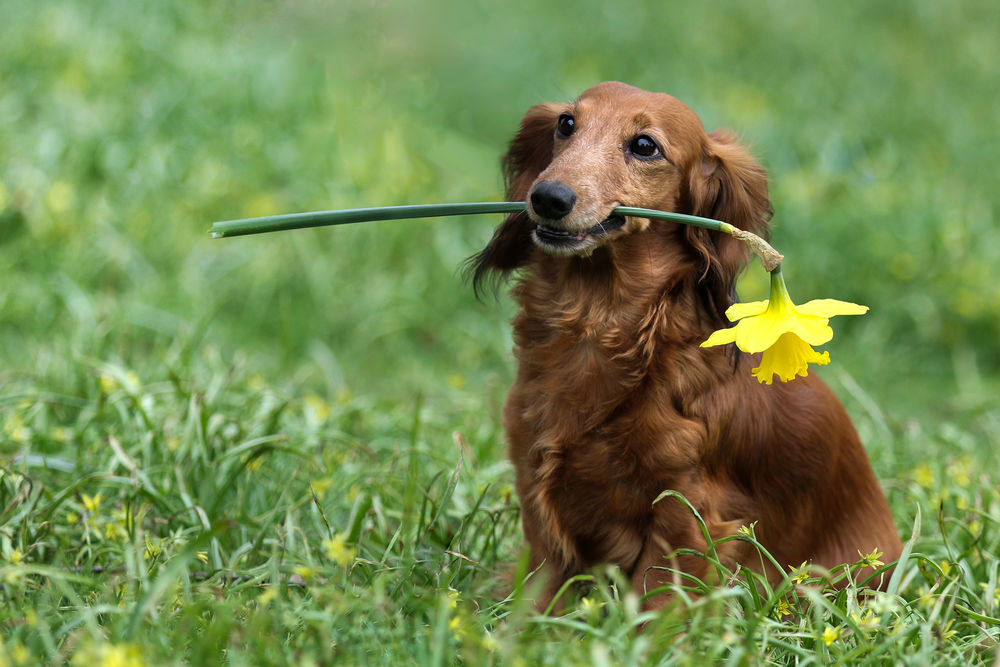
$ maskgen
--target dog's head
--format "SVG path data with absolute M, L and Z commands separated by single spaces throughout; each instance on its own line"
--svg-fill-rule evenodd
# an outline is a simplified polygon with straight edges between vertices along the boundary
M 503 160 L 507 200 L 527 200 L 528 212 L 508 215 L 486 248 L 470 260 L 477 293 L 490 275 L 502 276 L 526 264 L 538 248 L 550 254 L 584 256 L 627 235 L 653 233 L 671 223 L 611 215 L 616 206 L 628 206 L 679 212 L 722 220 L 764 236 L 771 211 L 764 171 L 729 132 L 706 133 L 696 113 L 675 98 L 661 93 L 650 93 L 615 81 L 595 85 L 570 104 L 542 104 L 529 109 Z M 736 275 L 748 257 L 742 243 L 726 235 L 688 226 L 682 238 L 703 264 L 701 276 L 717 307 L 726 308 Z

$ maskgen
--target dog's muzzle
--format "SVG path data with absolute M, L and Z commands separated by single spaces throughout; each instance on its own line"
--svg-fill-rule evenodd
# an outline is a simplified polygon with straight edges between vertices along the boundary
M 536 233 L 539 240 L 547 244 L 569 246 L 582 242 L 589 236 L 601 236 L 621 227 L 625 224 L 625 217 L 616 215 L 612 215 L 600 223 L 587 230 L 577 231 L 567 231 L 558 229 L 542 224 L 537 224 Z

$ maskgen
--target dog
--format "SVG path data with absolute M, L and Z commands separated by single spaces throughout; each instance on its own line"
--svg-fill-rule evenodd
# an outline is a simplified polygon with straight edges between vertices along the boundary
M 702 554 L 710 547 L 694 514 L 674 495 L 655 502 L 666 489 L 678 492 L 697 510 L 713 542 L 753 524 L 756 537 L 781 566 L 815 565 L 833 569 L 878 549 L 884 561 L 897 560 L 902 547 L 888 505 L 857 434 L 842 404 L 816 375 L 764 386 L 749 373 L 758 357 L 731 349 L 698 347 L 715 330 L 729 325 L 723 313 L 735 299 L 735 279 L 748 260 L 744 244 L 724 234 L 673 223 L 613 215 L 619 205 L 713 217 L 765 237 L 772 212 L 764 170 L 729 131 L 706 132 L 696 113 L 675 98 L 612 81 L 593 86 L 570 104 L 539 104 L 526 112 L 503 160 L 507 200 L 527 202 L 527 211 L 507 216 L 484 249 L 468 261 L 476 294 L 515 271 L 518 276 L 512 294 L 520 310 L 512 322 L 518 371 L 505 403 L 504 420 L 532 569 L 541 569 L 549 583 L 536 603 L 545 609 L 566 580 L 602 563 L 618 566 L 651 609 L 664 605 L 677 570 L 705 581 L 713 570 Z M 782 575 L 745 540 L 729 540 L 713 547 L 723 565 L 749 567 L 778 582 Z

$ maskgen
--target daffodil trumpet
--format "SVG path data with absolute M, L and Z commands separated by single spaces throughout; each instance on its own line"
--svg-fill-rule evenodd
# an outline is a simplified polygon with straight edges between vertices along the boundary
M 825 344 L 833 338 L 833 332 L 828 319 L 838 315 L 861 315 L 868 311 L 867 306 L 831 299 L 818 299 L 796 306 L 790 298 L 779 266 L 771 274 L 769 300 L 734 304 L 727 309 L 726 316 L 735 326 L 715 331 L 701 346 L 706 347 L 734 343 L 745 353 L 762 353 L 760 365 L 751 371 L 762 384 L 771 384 L 775 375 L 784 383 L 808 374 L 808 364 L 827 365 L 830 360 L 828 352 L 818 353 L 812 346 Z
M 761 383 L 772 384 L 775 374 L 784 382 L 808 374 L 808 364 L 829 364 L 829 353 L 817 353 L 811 346 L 829 342 L 833 335 L 827 321 L 835 315 L 862 314 L 869 309 L 865 306 L 829 299 L 814 300 L 797 307 L 789 298 L 780 269 L 783 256 L 759 236 L 719 220 L 672 212 L 622 206 L 614 209 L 611 214 L 675 222 L 722 232 L 744 242 L 761 260 L 763 266 L 771 274 L 771 291 L 769 300 L 731 306 L 725 313 L 735 326 L 715 332 L 703 343 L 703 347 L 735 343 L 740 350 L 749 353 L 763 353 L 760 365 L 751 372 Z M 375 221 L 499 213 L 514 213 L 526 210 L 526 202 L 474 202 L 377 207 L 308 212 L 214 222 L 210 229 L 212 238 L 219 238 L 314 227 Z

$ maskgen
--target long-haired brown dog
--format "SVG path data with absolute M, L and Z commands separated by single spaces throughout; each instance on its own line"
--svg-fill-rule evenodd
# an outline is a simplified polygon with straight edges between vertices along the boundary
M 763 386 L 750 375 L 755 358 L 731 350 L 699 347 L 712 331 L 727 325 L 723 312 L 734 301 L 734 281 L 748 258 L 742 243 L 722 234 L 672 223 L 611 215 L 619 204 L 712 217 L 765 236 L 771 212 L 764 171 L 728 132 L 706 133 L 694 112 L 673 97 L 609 81 L 593 87 L 571 104 L 541 104 L 527 111 L 503 161 L 509 200 L 528 200 L 528 212 L 507 216 L 485 249 L 471 259 L 477 292 L 488 279 L 520 270 L 513 294 L 521 309 L 513 322 L 518 372 L 505 407 L 505 423 L 532 564 L 547 573 L 549 585 L 539 604 L 544 607 L 566 579 L 602 562 L 619 566 L 640 594 L 673 580 L 665 568 L 675 567 L 703 579 L 709 571 L 705 559 L 690 555 L 673 556 L 676 549 L 706 550 L 707 544 L 693 514 L 674 498 L 653 502 L 664 490 L 680 491 L 697 509 L 714 541 L 756 521 L 756 536 L 782 566 L 807 562 L 831 568 L 878 549 L 886 562 L 897 559 L 901 546 L 889 509 L 852 423 L 836 397 L 816 375 Z M 719 544 L 718 554 L 723 563 L 760 569 L 760 558 L 744 540 Z

